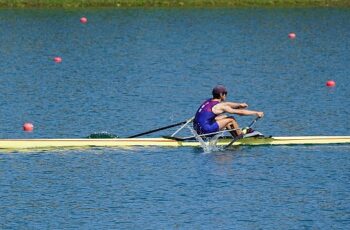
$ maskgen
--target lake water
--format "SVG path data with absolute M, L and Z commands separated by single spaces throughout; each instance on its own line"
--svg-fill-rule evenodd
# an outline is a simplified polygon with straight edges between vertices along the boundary
M 229 89 L 228 100 L 247 102 L 252 109 L 265 111 L 265 117 L 256 123 L 256 129 L 268 135 L 280 136 L 301 135 L 350 135 L 350 105 L 349 101 L 350 69 L 350 11 L 346 9 L 149 9 L 119 10 L 102 9 L 86 10 L 4 10 L 0 11 L 0 138 L 80 138 L 95 132 L 109 132 L 123 137 L 181 121 L 191 117 L 201 102 L 209 97 L 213 85 L 224 84 Z M 205 153 L 200 148 L 154 148 L 65 150 L 1 153 L 0 158 L 0 229 L 9 229 L 250 229 L 346 229 L 350 227 L 350 145 L 328 145 L 327 146 L 241 147 L 230 150 Z M 23 122 L 33 122 L 35 132 L 25 133 L 22 129 Z M 336 88 L 326 88 L 326 80 L 336 80 Z M 249 124 L 251 117 L 238 117 L 243 126 Z M 83 15 L 89 19 L 86 25 L 78 21 Z M 293 41 L 288 38 L 289 32 L 295 32 L 297 36 Z M 62 63 L 53 63 L 54 56 L 62 57 Z M 151 136 L 170 134 L 173 130 L 152 134 Z

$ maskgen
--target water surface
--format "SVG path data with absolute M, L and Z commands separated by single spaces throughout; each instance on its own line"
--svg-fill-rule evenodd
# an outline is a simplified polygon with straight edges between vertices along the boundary
M 0 108 L 1 138 L 51 138 L 84 137 L 94 132 L 106 131 L 123 137 L 190 118 L 201 102 L 210 96 L 211 88 L 217 84 L 225 84 L 229 90 L 229 99 L 248 103 L 251 109 L 262 110 L 266 115 L 255 127 L 267 135 L 283 136 L 296 135 L 349 135 L 349 61 L 350 11 L 338 9 L 185 9 L 159 9 L 144 10 L 0 10 Z M 350 227 L 349 147 L 345 145 L 324 146 L 244 147 L 209 153 L 197 148 L 163 148 L 101 149 L 15 153 L 0 153 L 0 225 L 2 229 L 73 228 L 164 229 L 277 229 L 345 229 Z M 22 132 L 22 123 L 32 121 L 36 129 L 31 133 Z M 330 78 L 337 82 L 336 88 L 327 88 L 325 84 Z M 252 118 L 237 118 L 242 125 L 248 125 Z M 86 16 L 89 21 L 85 26 L 78 21 L 81 16 Z M 288 32 L 296 32 L 296 40 L 288 40 Z M 63 62 L 59 64 L 53 62 L 54 56 L 62 56 Z M 169 134 L 171 130 L 151 136 Z

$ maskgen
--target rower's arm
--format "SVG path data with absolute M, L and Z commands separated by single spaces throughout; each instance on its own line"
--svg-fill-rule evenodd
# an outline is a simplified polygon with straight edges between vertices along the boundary
M 226 112 L 229 113 L 234 113 L 234 110 L 241 109 L 245 109 L 248 105 L 245 103 L 241 103 L 225 102 L 221 102 L 213 107 L 212 110 L 215 114 L 221 114 Z
M 227 102 L 222 102 L 229 106 L 233 109 L 241 109 L 246 108 L 249 106 L 245 103 L 241 103 Z
M 264 113 L 259 111 L 250 110 L 244 109 L 234 109 L 232 108 L 228 105 L 224 105 L 222 109 L 223 109 L 223 112 L 231 113 L 232 114 L 236 114 L 242 116 L 251 116 L 251 115 L 255 116 L 260 117 L 260 118 L 264 116 Z
M 262 112 L 250 110 L 242 109 L 233 109 L 232 114 L 236 114 L 242 116 L 251 116 L 251 115 L 255 116 L 260 117 L 260 118 L 264 116 L 264 113 Z

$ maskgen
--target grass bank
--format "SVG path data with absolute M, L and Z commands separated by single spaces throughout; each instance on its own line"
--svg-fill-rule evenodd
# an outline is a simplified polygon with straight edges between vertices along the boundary
M 5 8 L 29 8 L 33 7 L 52 8 L 74 8 L 97 7 L 350 7 L 350 0 L 0 0 L 0 7 Z

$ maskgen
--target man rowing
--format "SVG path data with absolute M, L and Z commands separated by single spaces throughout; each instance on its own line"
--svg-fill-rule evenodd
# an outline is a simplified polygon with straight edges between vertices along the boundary
M 202 103 L 202 104 L 197 111 L 193 122 L 193 126 L 198 134 L 209 134 L 217 132 L 225 129 L 230 130 L 230 132 L 235 138 L 244 136 L 240 128 L 236 120 L 233 116 L 228 116 L 224 113 L 235 114 L 242 116 L 256 116 L 260 118 L 264 116 L 264 112 L 249 110 L 247 109 L 248 105 L 245 103 L 225 102 L 227 96 L 227 92 L 226 88 L 222 85 L 217 85 L 212 91 L 213 98 L 209 99 Z

